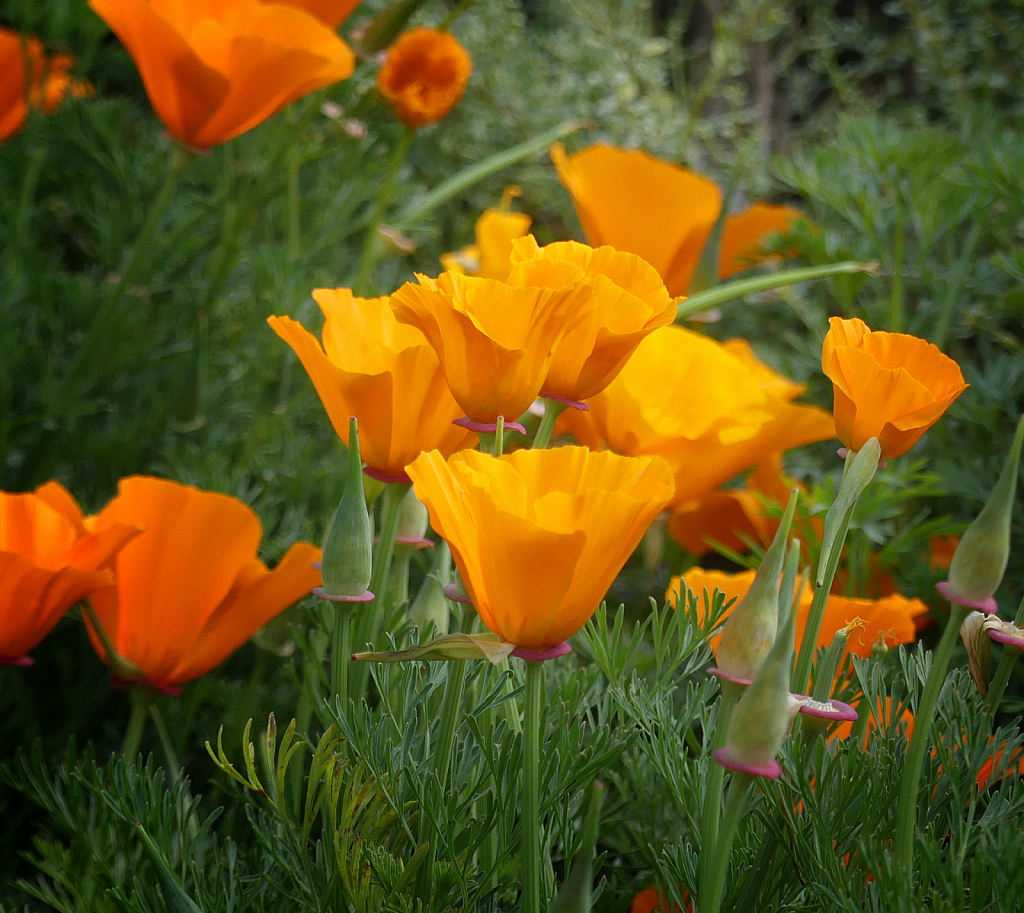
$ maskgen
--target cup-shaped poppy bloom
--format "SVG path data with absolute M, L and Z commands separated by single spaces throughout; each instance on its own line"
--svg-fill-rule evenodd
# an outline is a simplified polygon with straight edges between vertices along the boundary
M 628 456 L 657 455 L 667 460 L 677 472 L 674 508 L 706 495 L 731 478 L 778 452 L 835 436 L 830 414 L 816 407 L 790 402 L 804 389 L 767 368 L 754 357 L 748 344 L 738 339 L 723 344 L 675 325 L 656 329 L 641 342 L 615 379 L 600 393 L 588 400 L 589 412 L 564 412 L 556 429 L 572 432 L 580 443 L 593 448 L 604 446 Z
M 427 506 L 433 528 L 447 540 L 467 593 L 485 625 L 494 633 L 521 648 L 545 650 L 566 641 L 588 621 L 651 522 L 670 500 L 673 486 L 670 468 L 662 460 L 630 459 L 577 447 L 518 451 L 497 458 L 469 450 L 445 460 L 438 452 L 425 453 L 408 467 L 417 496 Z
M 572 241 L 551 243 L 542 248 L 530 234 L 512 243 L 512 264 L 526 266 L 546 261 L 575 276 L 577 283 L 587 290 L 592 301 L 587 317 L 566 333 L 557 344 L 541 392 L 574 401 L 588 399 L 603 390 L 615 377 L 643 339 L 653 331 L 674 322 L 678 300 L 669 295 L 658 273 L 638 256 L 606 247 L 594 248 Z M 552 280 L 560 274 L 551 273 Z M 586 297 L 575 299 L 582 303 Z
M 305 10 L 333 29 L 337 29 L 351 14 L 360 4 L 363 0 L 279 0 L 283 4 Z
M 49 482 L 32 493 L 20 494 L 0 493 L 0 665 L 31 663 L 27 656 L 73 605 L 85 596 L 110 585 L 113 578 L 109 566 L 117 551 L 140 532 L 136 525 L 116 523 L 101 531 L 89 531 L 72 496 L 56 482 Z
M 848 448 L 857 451 L 873 436 L 879 439 L 882 459 L 888 459 L 904 454 L 942 415 L 967 386 L 957 363 L 925 340 L 905 334 L 873 331 L 859 318 L 845 319 L 833 317 L 823 345 L 822 370 L 833 381 L 835 417 L 837 436 Z
M 312 293 L 325 318 L 321 342 L 292 318 L 271 316 L 267 322 L 295 351 L 313 383 L 337 434 L 348 445 L 350 416 L 355 416 L 359 422 L 361 455 L 367 466 L 378 476 L 404 479 L 405 467 L 423 451 L 436 449 L 447 455 L 476 443 L 476 436 L 451 423 L 464 414 L 450 393 L 436 354 L 420 330 L 397 321 L 387 297 L 365 299 L 354 297 L 350 289 L 316 289 Z
M 444 270 L 482 278 L 506 280 L 512 268 L 511 258 L 513 241 L 527 234 L 532 223 L 531 217 L 524 213 L 510 211 L 511 198 L 521 195 L 521 190 L 515 186 L 510 186 L 504 191 L 499 207 L 487 209 L 475 223 L 475 244 L 469 245 L 456 252 L 443 254 L 440 259 Z
M 443 119 L 462 98 L 472 71 L 471 57 L 450 32 L 426 28 L 416 28 L 402 34 L 388 50 L 385 61 L 378 73 L 377 86 L 400 120 L 410 127 L 417 128 Z
M 52 113 L 68 93 L 77 98 L 92 95 L 92 86 L 87 82 L 74 79 L 70 73 L 76 62 L 72 55 L 63 53 L 47 55 L 38 39 L 24 36 L 5 28 L 0 28 L 0 142 L 5 142 L 21 130 L 27 118 L 30 107 L 38 108 L 47 114 Z
M 205 150 L 250 130 L 295 100 L 315 90 L 349 77 L 354 69 L 354 54 L 332 29 L 311 14 L 294 6 L 250 0 L 219 0 L 203 3 L 182 3 L 177 0 L 90 0 L 90 5 L 122 41 L 136 64 L 153 108 L 169 133 L 185 144 Z
M 641 256 L 661 274 L 671 295 L 686 294 L 704 248 L 722 209 L 722 194 L 715 183 L 680 166 L 657 159 L 642 151 L 628 151 L 599 143 L 570 156 L 558 142 L 550 150 L 560 179 L 570 194 L 588 242 L 595 246 L 606 245 Z M 791 208 L 766 204 L 756 204 L 744 212 L 726 219 L 719 249 L 719 278 L 723 279 L 750 267 L 757 258 L 759 243 L 771 233 L 785 231 L 800 214 Z
M 256 513 L 236 498 L 161 479 L 139 476 L 121 479 L 117 496 L 91 521 L 97 533 L 119 524 L 132 524 L 145 530 L 119 552 L 114 563 L 115 583 L 91 596 L 99 623 L 118 656 L 116 674 L 131 670 L 126 680 L 144 682 L 168 691 L 205 674 L 231 654 L 261 627 L 320 583 L 320 572 L 312 567 L 321 551 L 309 543 L 295 543 L 271 572 L 257 556 L 263 530 Z M 98 632 L 89 624 L 89 635 L 96 650 L 107 665 L 114 665 Z
M 552 261 L 516 265 L 506 282 L 465 276 L 457 273 L 442 273 L 436 280 L 417 274 L 418 283 L 406 283 L 390 297 L 397 319 L 420 329 L 436 351 L 452 394 L 470 420 L 483 425 L 493 424 L 499 415 L 512 420 L 525 412 L 541 390 L 559 339 L 587 316 L 595 303 L 574 272 Z

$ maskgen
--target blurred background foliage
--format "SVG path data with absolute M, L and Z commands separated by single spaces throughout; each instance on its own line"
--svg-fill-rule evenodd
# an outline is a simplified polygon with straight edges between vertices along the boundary
M 895 538 L 904 545 L 888 566 L 904 593 L 931 598 L 925 551 L 928 532 L 960 530 L 988 495 L 1024 403 L 1024 90 L 1024 7 L 1010 0 L 828 0 L 479 0 L 459 16 L 453 29 L 473 57 L 474 73 L 464 100 L 444 122 L 420 133 L 399 176 L 395 212 L 462 168 L 570 119 L 588 124 L 567 142 L 572 150 L 598 140 L 640 148 L 737 186 L 736 205 L 759 197 L 791 202 L 809 215 L 783 243 L 809 265 L 851 258 L 879 263 L 878 276 L 836 279 L 732 304 L 701 329 L 717 337 L 745 336 L 768 364 L 809 385 L 808 398 L 827 406 L 832 393 L 817 367 L 828 315 L 861 316 L 873 327 L 928 337 L 960 362 L 970 388 L 911 454 L 929 474 L 895 473 L 878 492 L 862 530 L 878 550 Z M 302 369 L 265 324 L 267 315 L 288 313 L 315 327 L 311 288 L 350 284 L 381 171 L 400 132 L 388 111 L 373 101 L 371 71 L 313 95 L 274 120 L 192 162 L 166 219 L 153 260 L 113 313 L 98 350 L 80 358 L 94 315 L 111 297 L 125 257 L 163 180 L 168 148 L 129 57 L 83 0 L 6 0 L 0 21 L 78 56 L 77 74 L 96 85 L 95 98 L 70 100 L 51 116 L 32 115 L 23 133 L 0 148 L 0 487 L 13 492 L 57 477 L 91 510 L 102 507 L 124 474 L 154 473 L 237 495 L 256 509 L 265 525 L 263 556 L 272 562 L 298 537 L 317 541 L 340 493 L 342 450 Z M 71 732 L 103 758 L 119 744 L 129 707 L 125 696 L 111 690 L 77 620 L 69 616 L 36 653 L 36 666 L 5 676 L 0 694 L 0 760 L 35 739 L 50 762 L 62 756 Z M 185 769 L 197 785 L 219 775 L 200 746 L 224 722 L 226 744 L 237 747 L 245 719 L 295 705 L 296 677 L 291 660 L 250 644 L 217 671 L 161 704 Z M 416 248 L 384 259 L 373 280 L 383 294 L 420 271 L 436 275 L 439 254 L 471 242 L 475 218 L 515 182 L 540 242 L 583 235 L 547 156 L 540 155 L 482 181 L 404 231 Z M 40 813 L 0 784 L 0 880 L 35 871 L 18 853 L 28 850 Z M 626 820 L 608 845 L 619 861 L 605 899 L 613 909 L 649 867 Z M 614 593 L 640 612 L 682 558 L 671 549 L 656 581 L 635 560 Z M 998 599 L 1011 616 L 1024 590 L 1024 515 L 1018 507 L 1010 569 Z M 789 469 L 818 486 L 833 460 L 824 444 L 793 455 Z M 300 177 L 299 235 L 290 234 L 285 202 L 291 163 Z M 644 787 L 639 759 L 614 770 L 624 796 Z M 198 307 L 205 359 L 194 369 L 189 315 Z M 434 0 L 416 20 L 436 25 L 455 4 Z M 356 28 L 385 4 L 368 0 L 349 21 Z M 199 423 L 190 419 L 196 369 L 202 379 Z M 1008 713 L 1024 710 L 1019 679 L 1003 706 Z M 44 843 L 35 846 L 55 872 L 62 863 Z M 871 549 L 851 548 L 851 560 L 867 560 Z M 667 870 L 682 878 L 685 861 L 674 860 Z

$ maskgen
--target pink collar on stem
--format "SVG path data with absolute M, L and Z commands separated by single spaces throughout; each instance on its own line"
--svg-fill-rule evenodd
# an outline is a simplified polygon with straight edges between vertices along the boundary
M 372 601 L 376 596 L 367 589 L 363 594 L 356 596 L 327 594 L 323 587 L 315 587 L 312 592 L 317 597 L 328 601 L 354 603 L 363 603 Z
M 31 656 L 23 655 L 24 656 L 10 657 L 0 657 L 0 666 L 6 666 L 27 667 L 33 665 L 34 661 Z
M 984 601 L 970 600 L 957 594 L 951 589 L 948 581 L 941 581 L 935 585 L 936 591 L 949 601 L 962 606 L 978 610 L 989 615 L 995 615 L 998 610 L 998 605 L 993 597 L 989 597 Z
M 521 647 L 517 647 L 512 651 L 511 655 L 518 658 L 531 661 L 543 661 L 553 659 L 567 654 L 573 651 L 567 642 L 562 642 L 549 648 L 542 650 L 535 650 Z
M 581 411 L 590 411 L 589 404 L 557 395 L 542 392 L 538 395 L 542 398 L 547 399 L 561 403 L 566 406 Z
M 368 466 L 363 468 L 363 473 L 379 481 L 387 483 L 400 483 L 411 484 L 411 478 L 404 472 L 397 475 L 388 474 Z
M 739 760 L 733 755 L 727 746 L 714 752 L 714 760 L 719 764 L 727 769 L 748 774 L 752 776 L 762 777 L 770 779 L 778 779 L 781 775 L 781 768 L 774 758 L 763 764 L 752 764 Z
M 453 420 L 453 424 L 457 425 L 471 431 L 479 433 L 494 433 L 497 429 L 497 423 L 478 423 L 466 417 Z M 514 422 L 505 422 L 503 427 L 506 431 L 513 430 L 525 435 L 526 430 L 522 424 Z

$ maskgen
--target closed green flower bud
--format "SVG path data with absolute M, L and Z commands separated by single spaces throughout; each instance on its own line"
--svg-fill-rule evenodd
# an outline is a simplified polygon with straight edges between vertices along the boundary
M 367 590 L 371 579 L 373 530 L 364 495 L 362 466 L 360 457 L 357 421 L 354 416 L 350 420 L 348 464 L 345 488 L 340 503 L 332 518 L 323 547 L 321 569 L 323 586 L 313 591 L 320 597 L 337 601 L 369 601 L 375 597 Z
M 451 555 L 447 543 L 442 542 L 438 547 L 433 564 L 429 573 L 425 578 L 408 611 L 409 621 L 418 628 L 422 636 L 432 624 L 435 631 L 435 636 L 442 636 L 448 633 L 450 614 L 449 604 L 443 589 L 451 582 Z
M 402 501 L 396 533 L 396 542 L 414 545 L 419 545 L 425 542 L 425 536 L 429 522 L 428 510 L 416 496 L 414 491 L 411 487 Z
M 410 18 L 426 0 L 397 0 L 380 12 L 367 27 L 358 43 L 359 49 L 368 54 L 374 54 L 389 46 L 404 29 Z
M 765 554 L 749 589 L 737 606 L 733 609 L 723 630 L 716 657 L 718 669 L 728 676 L 744 681 L 752 680 L 775 642 L 779 618 L 778 595 L 788 536 L 799 493 L 794 489 L 774 540 Z
M 1010 528 L 1022 443 L 1024 439 L 1024 417 L 1018 425 L 1011 449 L 998 481 L 982 511 L 963 535 L 950 564 L 948 580 L 936 588 L 950 601 L 992 614 L 997 610 L 993 596 L 1001 581 L 1008 562 L 1010 543 Z

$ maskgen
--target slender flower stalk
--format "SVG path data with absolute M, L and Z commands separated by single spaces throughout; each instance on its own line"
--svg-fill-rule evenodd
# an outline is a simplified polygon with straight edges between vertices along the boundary
M 733 709 L 741 692 L 741 687 L 723 678 L 721 696 L 712 749 L 705 789 L 701 821 L 701 845 L 705 847 L 716 846 L 718 840 L 725 769 L 713 759 L 714 753 L 723 748 L 726 743 Z M 712 862 L 708 854 L 701 852 L 699 859 L 701 883 L 710 883 Z
M 1013 667 L 1021 653 L 1021 649 L 1004 643 L 999 664 L 989 686 L 989 690 L 986 700 L 988 709 L 994 714 L 998 709 L 1010 677 Z M 1022 598 L 1014 620 L 1014 625 L 1019 628 L 1024 626 L 1024 598 Z
M 721 830 L 715 845 L 714 857 L 710 860 L 707 899 L 701 906 L 702 913 L 719 913 L 724 892 L 725 881 L 728 869 L 732 846 L 739 823 L 753 779 L 750 775 L 740 772 L 735 772 L 730 786 Z
M 121 756 L 132 764 L 138 754 L 147 716 L 155 698 L 155 691 L 147 685 L 136 685 L 129 688 L 129 693 L 131 700 L 131 710 L 128 723 L 122 743 L 121 750 Z
M 526 671 L 523 743 L 522 833 L 521 850 L 522 880 L 523 891 L 520 905 L 523 913 L 541 913 L 540 830 L 540 775 L 539 770 L 543 696 L 544 688 L 542 661 L 526 660 Z
M 544 398 L 544 414 L 531 446 L 536 449 L 547 447 L 557 420 L 559 416 L 567 407 L 565 403 L 549 398 Z

